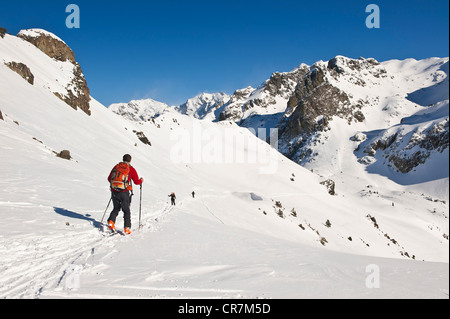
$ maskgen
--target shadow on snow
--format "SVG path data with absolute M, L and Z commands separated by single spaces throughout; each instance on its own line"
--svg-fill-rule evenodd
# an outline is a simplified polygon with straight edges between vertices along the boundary
M 85 214 L 85 215 L 67 210 L 62 208 L 54 207 L 54 212 L 62 216 L 74 219 L 83 220 L 90 222 L 96 228 L 101 229 L 102 227 L 102 223 L 92 218 L 90 214 Z

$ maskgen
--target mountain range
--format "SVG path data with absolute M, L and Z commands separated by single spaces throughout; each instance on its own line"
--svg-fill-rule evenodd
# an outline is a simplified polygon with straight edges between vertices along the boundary
M 436 195 L 448 200 L 448 153 L 449 137 L 448 110 L 449 88 L 449 58 L 431 58 L 419 61 L 413 59 L 379 62 L 374 59 L 354 59 L 338 56 L 328 61 L 319 61 L 310 66 L 303 64 L 289 72 L 273 74 L 256 89 L 249 87 L 237 90 L 231 96 L 224 93 L 202 93 L 179 106 L 169 106 L 150 99 L 116 104 L 109 107 L 112 111 L 139 122 L 155 118 L 166 111 L 177 112 L 199 119 L 215 122 L 230 121 L 256 132 L 262 129 L 267 130 L 265 135 L 268 139 L 270 135 L 269 129 L 274 128 L 278 130 L 278 146 L 281 153 L 300 165 L 331 178 L 342 173 L 345 167 L 362 165 L 369 173 L 382 175 L 402 185 L 424 184 L 424 190 L 436 189 Z M 436 187 L 430 187 L 429 182 L 440 184 Z

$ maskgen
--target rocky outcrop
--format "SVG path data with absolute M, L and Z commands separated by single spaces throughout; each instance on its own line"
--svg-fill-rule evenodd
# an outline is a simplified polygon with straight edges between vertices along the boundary
M 328 63 L 328 68 L 325 68 L 318 64 L 313 66 L 312 70 L 308 74 L 297 86 L 293 95 L 288 102 L 288 108 L 286 113 L 289 117 L 286 123 L 287 128 L 283 133 L 290 137 L 301 135 L 305 133 L 310 134 L 316 131 L 323 131 L 326 127 L 328 122 L 335 116 L 345 119 L 350 123 L 355 122 L 361 122 L 365 119 L 364 115 L 361 111 L 362 105 L 358 104 L 354 105 L 350 100 L 349 95 L 329 82 L 326 76 L 330 71 L 343 72 L 338 67 L 333 64 Z
M 290 72 L 282 73 L 277 72 L 272 75 L 269 80 L 266 81 L 264 85 L 263 91 L 268 93 L 270 96 L 274 97 L 279 96 L 285 98 L 290 98 L 296 85 L 309 71 L 309 67 L 303 63 L 301 66 Z
M 431 156 L 432 152 L 437 152 L 441 153 L 449 147 L 449 121 L 448 118 L 445 120 L 435 124 L 429 128 L 423 131 L 419 131 L 414 133 L 406 146 L 398 148 L 393 148 L 389 157 L 389 162 L 393 164 L 396 170 L 404 174 L 410 172 L 421 164 L 424 164 L 427 159 Z M 396 144 L 398 145 L 403 141 L 399 140 L 395 140 Z
M 375 165 L 385 165 L 398 172 L 405 174 L 412 172 L 420 165 L 425 163 L 431 156 L 444 153 L 449 147 L 449 120 L 448 113 L 445 115 L 445 109 L 448 112 L 448 101 L 444 101 L 428 109 L 426 113 L 402 119 L 401 123 L 394 126 L 388 129 L 374 132 L 358 133 L 350 140 L 360 143 L 354 152 L 360 163 L 368 166 Z M 367 136 L 374 136 L 368 140 Z
M 63 94 L 55 92 L 54 94 L 74 109 L 79 108 L 87 114 L 91 116 L 90 105 L 90 91 L 88 87 L 80 66 L 77 62 L 74 68 L 74 77 L 67 87 L 67 93 L 63 95 Z
M 0 111 L 0 120 L 4 120 L 1 110 Z
M 56 60 L 64 62 L 69 61 L 76 65 L 75 54 L 63 41 L 51 34 L 42 30 L 36 30 L 27 30 L 23 32 L 20 32 L 17 36 L 36 46 L 39 49 L 50 57 Z
M 388 72 L 383 68 L 373 68 L 375 67 L 379 67 L 380 63 L 376 60 L 372 58 L 367 59 L 361 58 L 357 59 L 352 59 L 341 56 L 337 56 L 328 61 L 327 67 L 329 70 L 333 70 L 338 74 L 342 74 L 349 70 L 359 72 L 365 71 L 369 73 L 378 78 Z
M 143 132 L 133 131 L 141 142 L 146 145 L 152 146 L 151 142 L 149 140 Z
M 336 194 L 335 191 L 335 182 L 333 180 L 329 179 L 320 183 L 320 184 L 325 186 L 326 187 L 329 194 L 333 196 L 337 195 Z
M 310 134 L 318 130 L 323 131 L 327 125 L 328 121 L 334 116 L 347 117 L 351 115 L 350 102 L 346 93 L 341 91 L 327 82 L 324 77 L 324 71 L 320 69 L 314 69 L 297 87 L 294 94 L 290 99 L 288 103 L 288 110 L 287 114 L 292 113 L 287 119 L 282 134 L 289 138 L 305 134 Z
M 0 27 L 0 38 L 4 38 L 5 35 L 7 31 L 7 29 Z
M 4 64 L 9 67 L 12 70 L 17 73 L 24 79 L 29 83 L 32 85 L 34 84 L 34 75 L 32 74 L 30 69 L 25 64 L 16 62 L 9 62 Z
M 89 115 L 91 114 L 90 109 L 90 91 L 80 66 L 76 61 L 74 52 L 60 39 L 51 33 L 38 29 L 32 29 L 30 30 L 22 30 L 17 36 L 31 43 L 51 58 L 61 62 L 70 62 L 73 66 L 73 77 L 70 83 L 67 84 L 66 88 L 66 92 L 54 92 L 55 95 L 74 109 L 80 109 Z
M 284 116 L 278 127 L 281 144 L 284 154 L 290 158 L 299 162 L 305 158 L 312 156 L 313 151 L 309 147 L 314 141 L 317 135 L 328 130 L 330 121 L 335 117 L 345 119 L 348 123 L 364 121 L 365 117 L 361 110 L 364 105 L 352 103 L 349 95 L 330 82 L 328 78 L 334 73 L 338 74 L 344 72 L 334 63 L 322 64 L 316 63 L 297 85 L 293 94 L 290 98 L 287 104 L 287 108 Z
M 244 89 L 236 90 L 231 97 L 228 103 L 225 104 L 222 111 L 219 116 L 218 121 L 223 121 L 227 120 L 236 121 L 240 121 L 242 117 L 244 108 L 245 101 L 249 99 L 250 95 L 254 92 L 254 88 L 250 87 Z
M 65 150 L 61 151 L 61 152 L 57 154 L 57 157 L 68 160 L 71 160 L 72 158 L 69 150 Z

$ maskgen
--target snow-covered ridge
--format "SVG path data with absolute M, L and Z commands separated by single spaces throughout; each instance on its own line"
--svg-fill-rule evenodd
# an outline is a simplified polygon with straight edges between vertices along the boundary
M 144 100 L 133 100 L 127 103 L 116 103 L 109 106 L 108 108 L 113 112 L 120 115 L 129 120 L 137 122 L 146 122 L 160 116 L 164 113 L 174 111 L 174 107 L 172 107 L 164 103 L 156 101 L 152 99 L 146 99 Z
M 289 72 L 275 73 L 255 89 L 250 87 L 235 91 L 233 95 L 203 93 L 191 99 L 176 109 L 183 114 L 197 118 L 215 121 L 233 121 L 243 127 L 257 129 L 278 128 L 280 136 L 279 147 L 282 153 L 298 163 L 311 169 L 332 177 L 342 171 L 342 165 L 330 158 L 332 153 L 340 153 L 332 158 L 344 158 L 356 166 L 361 165 L 371 173 L 380 174 L 403 184 L 413 184 L 443 178 L 448 181 L 448 170 L 443 170 L 440 174 L 424 179 L 424 173 L 419 174 L 417 170 L 427 172 L 427 162 L 434 163 L 434 156 L 440 157 L 440 161 L 448 162 L 448 127 L 445 123 L 448 119 L 448 108 L 440 108 L 441 119 L 439 123 L 430 124 L 427 120 L 413 129 L 409 126 L 402 125 L 404 119 L 416 116 L 422 112 L 427 112 L 432 105 L 448 105 L 449 93 L 448 87 L 449 75 L 449 58 L 430 58 L 418 61 L 414 59 L 398 60 L 379 62 L 372 58 L 353 59 L 342 56 L 337 56 L 328 61 L 318 61 L 311 66 L 303 64 Z M 418 147 L 426 145 L 404 140 L 412 137 L 405 131 L 414 131 L 423 136 L 422 140 L 440 140 L 427 145 L 428 149 L 415 149 L 408 158 L 405 152 L 400 151 L 384 155 L 392 160 L 379 160 L 375 166 L 375 158 L 367 147 L 355 145 L 355 135 L 364 132 L 370 137 L 380 130 L 384 130 L 386 134 L 397 138 L 395 145 L 406 144 Z M 336 142 L 329 142 L 334 139 L 335 132 L 339 132 L 339 143 L 342 147 L 336 150 Z M 359 153 L 357 163 L 352 151 L 366 149 L 365 156 Z M 444 190 L 435 194 L 447 199 L 446 186 Z M 386 132 L 397 132 L 401 125 L 403 134 L 390 134 Z M 375 137 L 371 144 L 376 145 L 381 137 Z M 441 134 L 432 134 L 438 127 Z M 434 145 L 439 145 L 434 151 L 429 148 Z M 424 191 L 433 189 L 426 184 Z M 430 125 L 436 129 L 427 129 Z M 129 112 L 134 113 L 132 107 Z
M 202 93 L 188 100 L 177 108 L 180 113 L 184 114 L 200 119 L 204 119 L 215 120 L 217 116 L 216 113 L 221 107 L 229 101 L 231 97 L 227 94 L 220 92 L 222 93 Z
M 56 40 L 65 44 L 66 44 L 63 40 L 54 34 L 45 30 L 41 29 L 34 28 L 32 29 L 20 30 L 17 36 L 22 37 L 39 37 L 43 35 L 46 36 L 50 37 Z

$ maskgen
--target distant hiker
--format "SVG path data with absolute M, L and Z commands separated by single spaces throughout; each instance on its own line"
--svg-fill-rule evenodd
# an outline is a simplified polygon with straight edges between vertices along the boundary
M 192 197 L 195 198 L 195 191 L 192 192 Z
M 171 194 L 167 196 L 171 198 L 171 205 L 174 205 L 172 206 L 176 205 L 175 200 L 176 200 L 176 196 L 175 193 L 171 193 Z
M 112 199 L 114 207 L 113 211 L 112 211 L 108 220 L 108 229 L 115 231 L 115 221 L 121 209 L 124 214 L 124 234 L 131 234 L 131 213 L 130 209 L 131 199 L 133 193 L 131 181 L 132 181 L 137 185 L 141 185 L 144 181 L 142 177 L 140 179 L 135 169 L 130 165 L 131 159 L 131 155 L 127 154 L 123 156 L 123 161 L 115 166 L 108 177 L 108 181 L 110 184 L 112 195 Z

